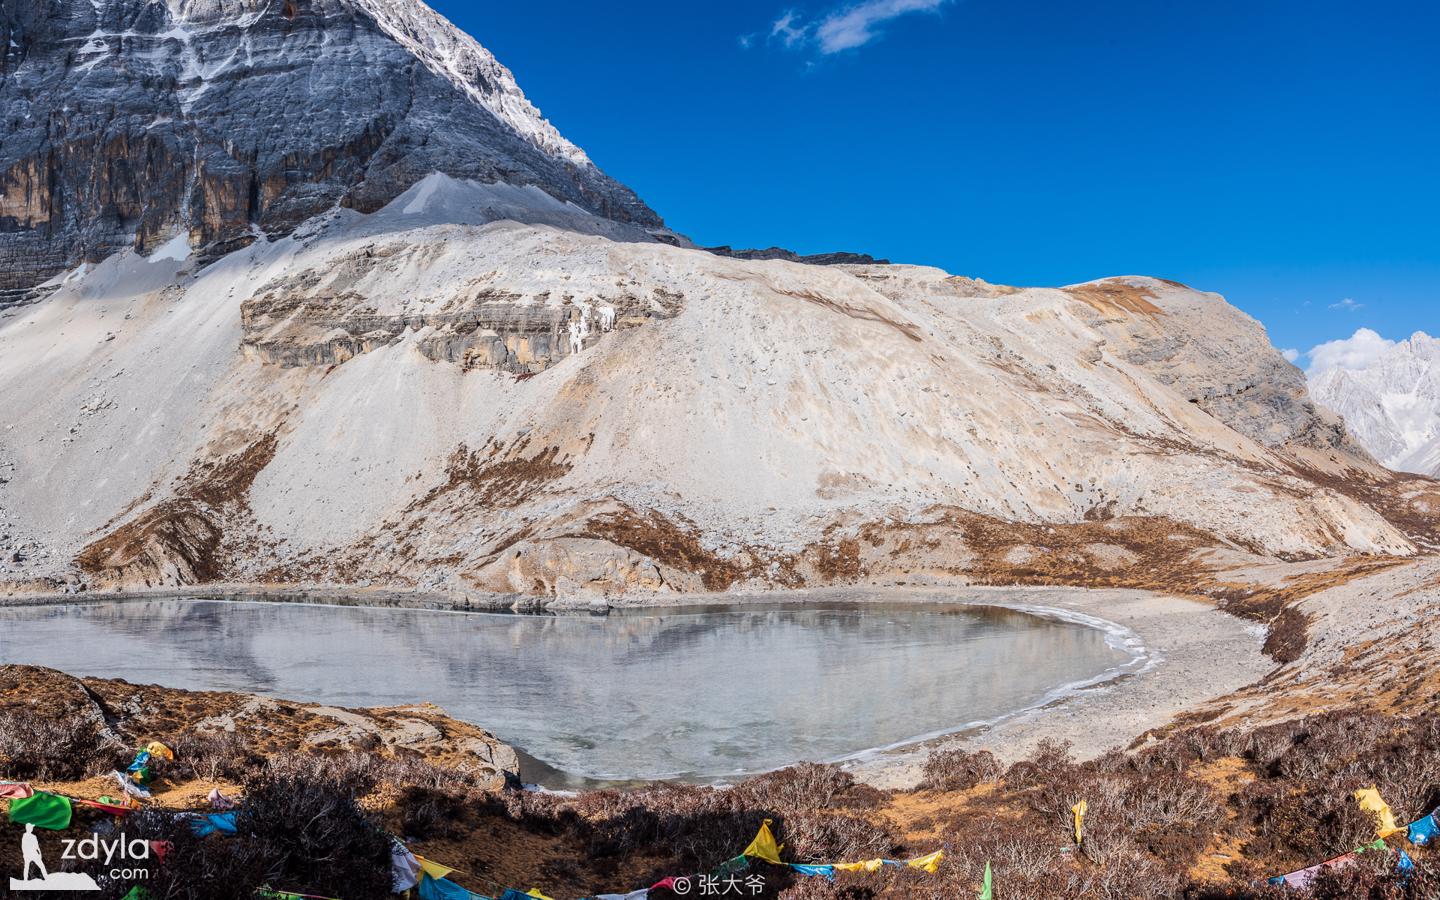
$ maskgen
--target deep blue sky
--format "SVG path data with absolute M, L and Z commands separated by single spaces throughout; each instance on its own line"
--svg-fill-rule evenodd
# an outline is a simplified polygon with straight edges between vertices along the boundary
M 940 2 L 938 13 L 910 12 L 881 25 L 879 36 L 860 47 L 829 53 L 812 25 L 855 2 L 732 0 L 724 3 L 430 0 L 496 54 L 546 116 L 611 174 L 632 187 L 673 226 L 703 244 L 782 245 L 803 252 L 850 249 L 1011 284 L 1063 284 L 1116 274 L 1152 274 L 1220 292 L 1268 325 L 1277 347 L 1306 349 L 1366 325 L 1391 338 L 1440 329 L 1440 16 L 1434 3 L 1102 0 L 1086 3 L 998 0 L 869 0 L 899 6 Z M 791 42 L 771 34 L 772 24 L 789 10 L 793 16 Z

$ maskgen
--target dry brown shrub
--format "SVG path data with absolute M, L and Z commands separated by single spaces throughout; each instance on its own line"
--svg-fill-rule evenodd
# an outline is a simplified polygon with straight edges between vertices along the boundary
M 188 777 L 211 781 L 225 780 L 238 781 L 262 763 L 260 758 L 237 733 L 220 731 L 213 733 L 188 732 L 174 739 L 170 745 L 176 756 L 170 770 L 172 780 Z
M 105 731 L 97 721 L 82 715 L 47 716 L 21 708 L 0 709 L 0 778 L 15 780 L 75 780 L 102 773 L 116 767 L 126 750 L 123 744 Z
M 738 797 L 744 802 L 754 806 L 770 807 L 784 812 L 805 811 L 835 807 L 841 804 L 844 798 L 856 790 L 857 785 L 853 776 L 836 765 L 802 763 L 746 780 L 735 788 Z
M 998 780 L 1004 772 L 1004 768 L 991 752 L 983 750 L 973 753 L 958 749 L 933 751 L 923 764 L 921 789 L 946 792 L 969 790 L 983 783 L 990 783 Z

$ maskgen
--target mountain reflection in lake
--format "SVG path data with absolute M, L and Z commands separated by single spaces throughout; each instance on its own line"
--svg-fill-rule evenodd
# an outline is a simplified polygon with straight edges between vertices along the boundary
M 69 672 L 198 690 L 240 690 L 351 707 L 433 702 L 568 775 L 605 779 L 660 778 L 711 779 L 761 771 L 801 760 L 827 760 L 1001 716 L 1038 702 L 1063 685 L 1089 680 L 1131 660 L 1095 628 L 989 607 L 860 604 L 756 606 L 625 612 L 606 616 L 530 616 L 227 601 L 154 600 L 0 609 L 0 662 L 44 665 Z

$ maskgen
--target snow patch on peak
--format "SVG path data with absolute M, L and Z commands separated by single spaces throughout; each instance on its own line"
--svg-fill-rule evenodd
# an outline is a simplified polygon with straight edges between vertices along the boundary
M 471 36 L 419 0 L 353 0 L 355 8 L 371 18 L 385 33 L 408 50 L 435 74 L 448 80 L 546 154 L 586 168 L 595 167 L 584 151 L 564 138 L 559 132 L 524 95 L 511 72 Z
M 382 209 L 364 218 L 364 228 L 370 233 L 380 233 L 390 229 L 408 230 L 436 225 L 482 225 L 499 221 L 511 221 L 534 226 L 548 226 L 577 233 L 607 237 L 617 241 L 653 243 L 656 239 L 644 228 L 595 216 L 576 204 L 558 199 L 536 186 L 462 179 L 439 172 L 432 172 L 403 192 Z

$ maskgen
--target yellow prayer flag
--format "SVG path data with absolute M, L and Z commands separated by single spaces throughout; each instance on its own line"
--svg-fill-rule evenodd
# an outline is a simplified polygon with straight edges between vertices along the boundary
M 443 879 L 456 870 L 454 868 L 445 866 L 430 860 L 422 856 L 416 855 L 416 859 L 419 863 L 423 872 L 427 875 L 436 880 Z
M 884 863 L 883 859 L 873 859 L 860 862 L 835 864 L 834 866 L 835 870 L 856 872 L 860 871 L 871 872 L 877 871 L 882 867 Z
M 173 750 L 163 743 L 158 741 L 151 741 L 144 749 L 149 752 L 152 756 L 162 758 L 168 761 L 172 761 L 176 758 Z
M 1079 844 L 1083 843 L 1083 821 L 1088 809 L 1088 805 L 1087 801 L 1082 799 L 1076 804 L 1071 809 L 1074 819 L 1074 830 L 1075 842 Z
M 553 900 L 534 888 L 527 892 L 526 896 L 537 898 L 537 900 Z
M 766 819 L 762 824 L 756 836 L 741 855 L 745 857 L 757 858 L 778 865 L 782 865 L 779 854 L 784 845 L 777 845 L 770 828 L 772 820 Z
M 920 869 L 928 873 L 933 874 L 937 872 L 940 863 L 944 856 L 944 850 L 939 850 L 927 855 L 908 860 L 906 864 L 909 868 Z
M 1355 791 L 1354 796 L 1359 803 L 1361 809 L 1371 814 L 1375 821 L 1377 837 L 1383 839 L 1403 829 L 1397 826 L 1394 814 L 1389 805 L 1381 798 L 1376 787 L 1372 787 Z

